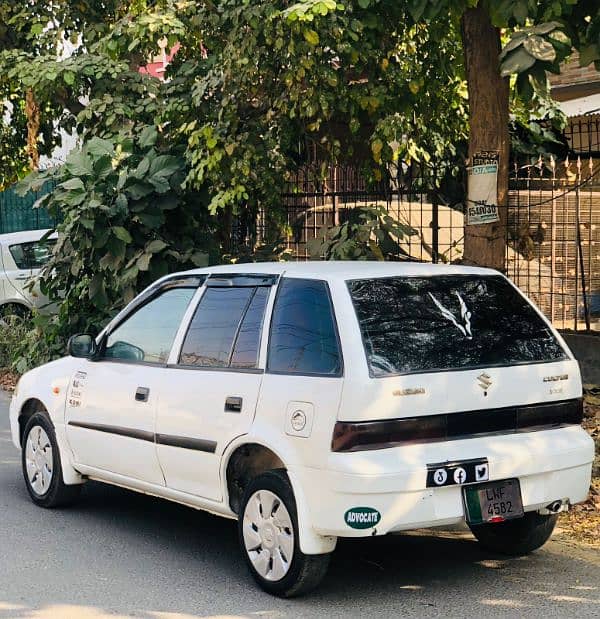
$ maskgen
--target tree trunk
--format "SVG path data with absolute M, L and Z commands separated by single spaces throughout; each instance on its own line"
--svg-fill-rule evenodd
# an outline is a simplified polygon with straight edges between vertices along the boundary
M 472 164 L 474 154 L 481 151 L 497 151 L 499 155 L 498 178 L 497 186 L 499 222 L 475 225 L 465 225 L 464 263 L 489 267 L 504 271 L 505 263 L 509 157 L 510 153 L 508 119 L 509 109 L 509 87 L 508 78 L 500 78 L 499 55 L 501 50 L 500 31 L 492 25 L 488 12 L 481 5 L 476 8 L 467 9 L 463 15 L 461 24 L 469 97 L 470 130 L 469 145 L 469 165 Z
M 233 220 L 233 211 L 231 205 L 228 205 L 217 213 L 218 225 L 218 235 L 221 251 L 224 254 L 232 254 L 234 249 L 232 236 Z
M 25 110 L 27 121 L 27 153 L 29 158 L 30 168 L 33 172 L 39 169 L 39 161 L 38 140 L 40 124 L 40 110 L 32 89 L 26 90 L 26 101 Z

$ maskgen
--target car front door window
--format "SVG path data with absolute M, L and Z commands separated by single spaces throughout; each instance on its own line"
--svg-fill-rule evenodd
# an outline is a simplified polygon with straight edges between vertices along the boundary
M 193 287 L 170 288 L 137 310 L 113 331 L 108 335 L 102 357 L 106 359 L 157 364 L 165 364 L 167 360 L 178 329 L 186 310 L 196 291 Z

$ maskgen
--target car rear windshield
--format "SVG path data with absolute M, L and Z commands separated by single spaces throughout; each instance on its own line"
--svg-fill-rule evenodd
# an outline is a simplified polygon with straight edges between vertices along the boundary
M 557 361 L 568 357 L 546 324 L 525 298 L 502 276 L 435 276 L 426 278 L 418 277 L 399 277 L 349 281 L 348 286 L 360 326 L 371 375 L 377 377 L 391 375 Z

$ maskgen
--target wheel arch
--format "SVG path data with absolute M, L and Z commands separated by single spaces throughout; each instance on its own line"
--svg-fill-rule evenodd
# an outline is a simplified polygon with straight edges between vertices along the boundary
M 54 432 L 61 461 L 61 467 L 64 483 L 68 485 L 82 484 L 85 480 L 77 470 L 73 467 L 73 459 L 64 428 L 64 424 L 61 424 L 58 419 L 53 419 L 52 409 L 45 404 L 41 399 L 32 396 L 26 399 L 20 407 L 18 415 L 19 446 L 23 449 L 23 436 L 29 419 L 37 412 L 45 412 Z
M 224 453 L 222 469 L 222 477 L 224 484 L 224 495 L 229 506 L 234 514 L 238 513 L 240 504 L 244 489 L 244 482 L 247 483 L 253 476 L 274 468 L 283 468 L 287 473 L 296 501 L 300 548 L 306 554 L 320 554 L 332 552 L 335 548 L 338 538 L 318 534 L 313 528 L 310 514 L 303 489 L 299 480 L 289 467 L 292 463 L 293 453 L 285 455 L 265 442 L 258 440 L 246 434 L 230 444 Z M 244 465 L 243 454 L 243 449 L 250 446 L 256 448 L 263 458 L 260 462 L 271 465 L 261 471 L 259 466 L 249 471 L 247 478 L 243 478 L 239 488 L 233 486 L 236 482 L 235 471 L 234 467 L 240 467 Z M 232 458 L 237 454 L 237 460 L 232 462 Z M 233 493 L 229 491 L 233 487 Z
M 27 314 L 31 314 L 33 308 L 32 304 L 27 303 L 25 300 L 19 299 L 10 298 L 8 299 L 4 299 L 0 304 L 0 310 L 7 307 L 14 306 L 19 308 Z
M 21 447 L 23 443 L 23 437 L 26 425 L 30 418 L 37 412 L 48 412 L 48 409 L 44 403 L 39 399 L 34 397 L 29 397 L 22 405 L 18 416 L 19 430 L 19 439 Z
M 276 451 L 262 443 L 249 439 L 232 447 L 224 462 L 224 478 L 227 501 L 231 510 L 237 515 L 244 492 L 248 483 L 255 477 L 269 470 L 278 469 L 287 469 L 283 458 Z

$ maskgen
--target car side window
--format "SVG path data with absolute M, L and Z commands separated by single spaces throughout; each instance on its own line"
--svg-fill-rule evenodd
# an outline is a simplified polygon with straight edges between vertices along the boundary
M 108 359 L 161 364 L 166 363 L 174 340 L 184 314 L 196 291 L 196 287 L 179 287 L 166 290 L 161 294 L 143 305 L 112 332 L 108 336 L 102 357 Z
M 45 241 L 27 242 L 18 244 L 10 245 L 9 250 L 17 268 L 22 270 L 29 269 L 37 269 L 42 267 L 48 262 L 52 255 L 53 248 L 56 243 L 56 239 L 49 239 Z
M 264 313 L 270 287 L 208 287 L 204 294 L 193 317 L 180 354 L 179 365 L 212 368 L 256 368 Z
M 280 284 L 273 312 L 271 326 L 267 370 L 276 373 L 309 374 L 339 376 L 342 371 L 342 361 L 337 331 L 328 286 L 325 281 L 316 280 L 284 278 Z

